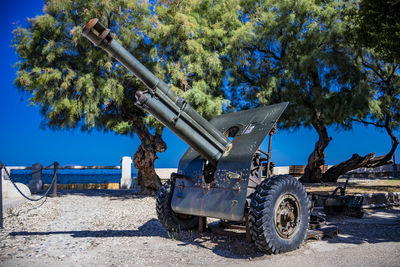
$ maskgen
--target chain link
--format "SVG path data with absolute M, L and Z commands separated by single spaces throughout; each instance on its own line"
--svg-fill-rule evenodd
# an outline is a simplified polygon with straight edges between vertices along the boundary
M 16 189 L 22 196 L 28 200 L 33 201 L 39 201 L 45 197 L 47 197 L 51 190 L 56 179 L 56 175 L 53 175 L 53 178 L 51 183 L 49 187 L 43 195 L 37 199 L 31 198 L 27 196 L 22 192 L 11 178 L 11 174 L 7 169 L 5 165 L 1 162 L 0 163 L 0 172 L 3 168 L 4 169 L 10 180 L 13 185 Z M 46 168 L 46 169 L 51 167 L 52 166 L 56 165 L 54 163 L 50 165 L 44 168 Z

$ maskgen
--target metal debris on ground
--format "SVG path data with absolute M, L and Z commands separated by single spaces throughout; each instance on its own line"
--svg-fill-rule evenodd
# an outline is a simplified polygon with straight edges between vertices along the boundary
M 323 206 L 325 214 L 331 216 L 344 215 L 358 218 L 362 218 L 364 213 L 362 208 L 364 197 L 360 195 L 345 195 L 348 182 L 350 177 L 348 177 L 343 187 L 339 186 L 334 190 L 332 194 L 328 195 L 329 196 L 323 195 L 311 194 L 309 197 L 314 206 Z
M 318 212 L 313 212 L 310 216 L 309 228 L 307 232 L 306 240 L 321 240 L 325 238 L 332 238 L 338 235 L 338 229 L 337 225 L 327 222 L 324 216 L 318 214 Z M 208 224 L 208 227 L 212 233 L 242 239 L 247 239 L 246 230 L 246 226 L 245 222 L 234 222 L 222 220 Z M 245 240 L 250 243 L 252 240 Z
M 328 223 L 325 218 L 325 217 L 321 215 L 316 212 L 314 210 L 310 216 L 310 219 L 309 228 L 307 233 L 306 240 L 310 240 L 313 239 L 317 240 L 321 240 L 324 238 L 332 238 L 338 235 L 338 228 L 336 225 Z

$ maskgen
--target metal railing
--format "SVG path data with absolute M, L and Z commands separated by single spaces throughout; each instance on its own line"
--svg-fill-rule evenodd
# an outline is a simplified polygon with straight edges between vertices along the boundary
M 102 166 L 94 165 L 90 166 L 76 165 L 69 165 L 59 166 L 58 162 L 54 162 L 54 163 L 48 166 L 41 166 L 40 164 L 38 168 L 36 168 L 33 166 L 6 166 L 1 163 L 0 174 L 0 229 L 4 228 L 3 227 L 3 195 L 2 193 L 3 179 L 11 181 L 17 191 L 24 197 L 32 201 L 37 201 L 43 198 L 48 196 L 55 197 L 57 196 L 57 171 L 60 170 L 121 170 L 124 168 L 118 165 L 116 166 Z M 52 181 L 44 194 L 40 197 L 36 199 L 33 199 L 26 195 L 22 192 L 11 178 L 11 172 L 15 170 L 32 170 L 32 175 L 40 173 L 39 180 L 41 179 L 42 170 L 53 170 L 53 177 Z M 132 180 L 135 182 L 135 179 Z
M 54 170 L 55 180 L 55 182 L 51 184 L 52 188 L 52 192 L 51 192 L 50 196 L 57 196 L 57 171 L 60 170 L 120 170 L 123 168 L 119 165 L 115 166 L 105 166 L 93 165 L 89 166 L 79 165 L 68 165 L 60 166 L 56 161 L 54 164 L 50 166 L 46 166 L 39 169 L 36 171 L 49 170 Z M 6 169 L 10 173 L 14 170 L 29 170 L 34 171 L 34 168 L 31 166 L 7 166 Z
M 98 166 L 94 165 L 92 166 L 72 165 L 67 165 L 63 166 L 58 166 L 57 169 L 73 169 L 77 170 L 92 169 L 121 169 L 121 166 L 117 165 L 118 166 Z M 7 166 L 6 168 L 10 170 L 32 170 L 32 167 L 30 166 Z M 48 167 L 44 167 L 41 169 L 45 169 L 49 170 L 54 169 L 54 166 L 46 166 Z

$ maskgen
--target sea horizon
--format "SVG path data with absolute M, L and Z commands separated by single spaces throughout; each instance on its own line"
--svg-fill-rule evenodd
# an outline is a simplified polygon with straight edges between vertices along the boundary
M 93 183 L 97 184 L 110 183 L 119 183 L 121 179 L 121 170 L 58 170 L 57 175 L 57 184 L 82 184 Z M 31 179 L 32 175 L 30 170 L 12 170 L 11 175 L 11 180 L 18 183 L 29 184 Z M 45 184 L 50 184 L 53 178 L 53 170 L 42 170 L 42 179 Z M 134 168 L 131 173 L 132 177 L 133 178 L 137 176 L 137 172 Z

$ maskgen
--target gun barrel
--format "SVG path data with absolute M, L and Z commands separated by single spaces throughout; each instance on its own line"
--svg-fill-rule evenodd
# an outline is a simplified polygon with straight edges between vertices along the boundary
M 165 82 L 161 80 L 157 77 L 115 40 L 112 38 L 110 30 L 106 28 L 96 18 L 89 21 L 83 30 L 82 35 L 88 39 L 96 46 L 100 47 L 116 59 L 145 84 L 148 90 L 143 92 L 139 91 L 136 96 L 137 100 L 137 104 L 157 118 L 162 123 L 210 162 L 216 165 L 218 160 L 224 153 L 230 149 L 231 145 L 230 141 L 216 128 L 199 114 L 182 98 L 176 95 Z

